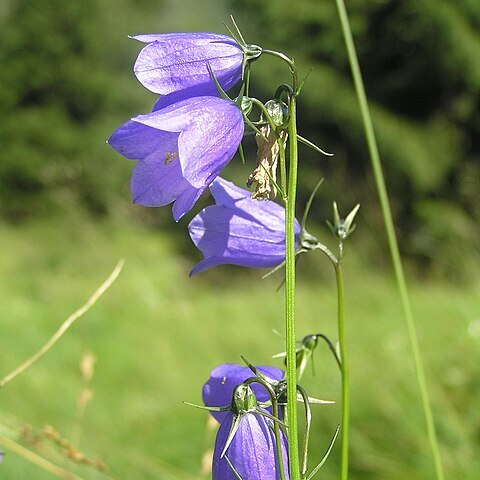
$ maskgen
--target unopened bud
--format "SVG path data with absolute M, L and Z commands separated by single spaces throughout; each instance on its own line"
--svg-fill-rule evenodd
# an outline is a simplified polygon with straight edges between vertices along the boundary
M 237 414 L 242 414 L 258 410 L 258 404 L 256 396 L 252 389 L 249 385 L 241 384 L 234 389 L 232 399 L 232 403 L 231 407 L 233 412 Z
M 338 209 L 336 202 L 334 202 L 333 205 L 334 221 L 333 226 L 329 221 L 327 223 L 329 227 L 336 237 L 341 240 L 345 240 L 355 229 L 354 219 L 361 205 L 357 204 L 347 216 L 345 219 L 341 218 L 339 214 Z

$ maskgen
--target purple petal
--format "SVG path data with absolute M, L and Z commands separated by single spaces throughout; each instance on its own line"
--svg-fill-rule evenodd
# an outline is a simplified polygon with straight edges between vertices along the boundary
M 211 267 L 223 264 L 231 264 L 254 268 L 274 267 L 282 263 L 285 259 L 285 209 L 272 201 L 259 202 L 250 198 L 250 193 L 221 178 L 217 177 L 211 184 L 210 189 L 218 205 L 208 207 L 201 211 L 189 224 L 189 233 L 194 243 L 204 255 L 204 259 L 195 266 L 190 274 L 194 275 Z M 299 224 L 295 219 L 296 246 L 298 249 L 300 228 Z
M 178 140 L 179 134 L 156 129 L 134 121 L 128 121 L 114 132 L 108 142 L 116 150 L 127 158 L 140 161 L 133 170 L 131 180 L 131 190 L 134 203 L 142 204 L 148 206 L 162 206 L 174 202 L 173 211 L 173 218 L 177 221 L 193 207 L 205 188 L 195 188 L 184 179 L 178 157 Z
M 131 182 L 131 190 L 134 203 L 150 206 L 161 206 L 166 205 L 175 201 L 173 208 L 173 215 L 176 222 L 187 212 L 192 208 L 200 196 L 203 190 L 191 186 L 183 177 L 178 158 L 172 158 L 166 161 L 165 158 L 171 154 L 158 151 L 155 154 L 138 162 L 132 173 Z M 167 144 L 163 144 L 167 152 L 174 151 Z
M 177 221 L 186 213 L 190 211 L 197 201 L 205 189 L 207 187 L 200 188 L 198 189 L 192 186 L 185 181 L 188 185 L 182 193 L 177 198 L 172 209 L 173 216 L 175 221 Z
M 280 230 L 284 231 L 285 215 L 285 209 L 280 205 L 272 201 L 260 201 L 251 199 L 251 192 L 238 187 L 231 182 L 227 181 L 221 177 L 217 177 L 210 186 L 210 190 L 217 204 L 229 208 L 242 210 L 246 217 L 251 217 L 253 221 L 263 224 L 267 228 L 273 230 Z M 295 233 L 299 233 L 301 228 L 299 224 L 295 219 Z
M 213 84 L 206 85 L 197 85 L 175 92 L 173 92 L 167 95 L 161 95 L 156 102 L 152 110 L 152 111 L 156 111 L 164 108 L 175 103 L 185 100 L 192 97 L 209 96 L 215 97 L 219 97 L 219 93 L 217 87 Z
M 226 406 L 231 404 L 233 392 L 234 388 L 255 375 L 247 366 L 225 363 L 213 369 L 208 380 L 203 386 L 202 395 L 205 406 Z M 257 369 L 268 378 L 278 381 L 283 379 L 285 374 L 283 370 L 274 367 L 266 366 L 258 366 Z M 269 400 L 269 396 L 264 387 L 254 382 L 251 386 L 259 402 L 264 402 Z M 227 416 L 228 412 L 209 412 L 220 422 Z
M 148 206 L 161 206 L 166 205 L 174 201 L 187 187 L 188 183 L 183 178 L 178 158 L 174 158 L 169 163 L 165 162 L 165 155 L 154 155 L 138 162 L 132 173 L 131 182 L 131 190 L 134 203 L 138 203 Z
M 213 97 L 200 97 L 203 103 L 201 112 L 196 116 L 195 121 L 180 133 L 179 144 L 180 161 L 185 178 L 194 186 L 199 188 L 210 183 L 234 156 L 242 139 L 244 131 L 244 126 L 242 113 L 236 105 L 229 101 Z
M 107 143 L 125 157 L 134 160 L 140 160 L 156 152 L 165 151 L 165 144 L 171 145 L 172 133 L 166 132 L 162 132 L 158 130 L 138 123 L 130 120 L 117 129 L 111 136 Z M 173 134 L 175 138 L 175 144 L 177 144 L 178 134 Z M 174 151 L 178 151 L 178 146 L 175 145 Z
M 200 33 L 178 33 L 176 34 L 167 34 L 139 35 L 133 38 L 145 42 L 151 42 L 141 50 L 134 66 L 134 71 L 139 81 L 147 88 L 155 93 L 166 94 L 199 85 L 212 85 L 213 81 L 206 64 L 209 64 L 222 87 L 227 90 L 240 80 L 242 71 L 243 53 L 237 43 L 230 36 Z
M 237 44 L 236 43 L 233 38 L 226 35 L 208 32 L 176 32 L 172 33 L 150 34 L 141 34 L 129 36 L 133 39 L 143 43 L 152 43 L 156 41 L 167 44 L 173 42 L 183 41 L 188 42 L 194 45 L 201 46 L 214 42 L 220 42 Z
M 201 112 L 203 99 L 212 97 L 196 97 L 183 100 L 167 106 L 166 107 L 147 114 L 134 117 L 132 121 L 160 130 L 179 133 L 190 125 Z
M 276 452 L 275 438 L 271 426 L 272 422 L 259 414 L 249 413 L 242 416 L 239 427 L 225 454 L 228 458 L 242 479 L 251 480 L 279 480 L 280 476 Z M 226 443 L 232 422 L 233 417 L 231 413 L 222 421 L 216 438 L 212 468 L 212 480 L 239 480 L 224 457 L 220 457 Z M 282 458 L 286 477 L 288 480 L 288 464 L 287 447 L 284 435 L 280 435 Z
M 277 230 L 267 230 L 263 224 L 252 220 L 251 216 L 244 216 L 242 210 L 215 206 L 209 206 L 198 214 L 189 224 L 189 232 L 194 243 L 201 251 L 205 257 L 219 257 L 224 260 L 216 264 L 227 263 L 255 268 L 272 267 L 281 263 L 285 257 L 285 244 L 284 229 L 280 223 Z
M 193 276 L 206 270 L 213 267 L 226 264 L 229 264 L 228 260 L 223 257 L 219 256 L 212 256 L 205 258 L 196 264 L 192 269 L 189 274 L 189 276 Z M 243 265 L 238 265 L 241 266 Z
M 185 179 L 193 186 L 197 188 L 204 188 L 216 177 L 221 170 L 234 156 L 243 136 L 244 128 L 242 113 L 235 104 L 227 100 L 206 96 L 186 99 L 149 114 L 137 116 L 131 120 L 159 130 L 171 132 L 181 132 L 178 142 L 179 146 L 179 157 Z

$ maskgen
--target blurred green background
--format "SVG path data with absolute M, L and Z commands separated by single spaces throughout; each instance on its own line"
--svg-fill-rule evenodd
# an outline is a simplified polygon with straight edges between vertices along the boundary
M 109 273 L 120 256 L 126 259 L 125 271 L 109 293 L 45 358 L 0 392 L 0 432 L 86 478 L 103 478 L 102 474 L 64 458 L 60 450 L 40 432 L 49 423 L 91 458 L 102 457 L 115 479 L 200 479 L 201 459 L 214 434 L 206 428 L 206 414 L 182 405 L 182 400 L 200 402 L 200 389 L 212 367 L 224 361 L 239 362 L 242 353 L 255 363 L 269 363 L 271 355 L 283 350 L 282 339 L 272 334 L 272 329 L 282 330 L 282 294 L 276 292 L 281 276 L 260 282 L 260 273 L 225 266 L 190 280 L 187 273 L 199 258 L 185 233 L 189 217 L 174 225 L 169 208 L 151 209 L 131 205 L 128 184 L 132 165 L 104 143 L 114 129 L 133 115 L 148 111 L 156 98 L 135 80 L 131 67 L 141 44 L 128 39 L 128 34 L 175 31 L 225 31 L 223 25 L 233 13 L 248 41 L 292 55 L 305 75 L 313 67 L 299 102 L 300 132 L 336 156 L 329 160 L 302 148 L 299 201 L 301 207 L 319 178 L 326 177 L 309 219 L 309 229 L 325 242 L 331 242 L 323 221 L 331 216 L 331 201 L 336 200 L 343 212 L 361 202 L 357 231 L 349 242 L 346 260 L 348 333 L 352 360 L 352 479 L 431 479 L 432 470 L 401 309 L 392 280 L 383 226 L 334 2 L 273 0 L 269 2 L 204 0 L 3 0 L 0 4 L 0 138 L 0 376 L 5 375 L 45 342 L 66 316 L 81 305 Z M 374 120 L 401 246 L 406 264 L 448 478 L 477 479 L 480 475 L 480 370 L 479 218 L 480 214 L 480 4 L 475 0 L 350 0 L 347 5 Z M 299 336 L 320 331 L 335 337 L 335 294 L 329 265 L 321 257 L 299 262 L 300 279 L 298 307 Z M 316 375 L 305 380 L 313 395 L 338 400 L 339 378 L 328 352 L 320 350 L 316 358 Z M 279 62 L 263 58 L 253 65 L 253 94 L 266 101 L 288 76 Z M 312 440 L 312 466 L 324 451 L 339 419 L 338 406 L 318 408 Z M 3 446 L 7 453 L 0 467 L 0 478 L 10 480 L 53 478 Z M 94 395 L 81 419 L 76 404 L 83 385 L 78 363 L 87 351 L 98 358 L 91 386 Z M 245 142 L 251 165 L 234 160 L 224 175 L 242 183 L 251 169 L 252 145 Z M 326 479 L 336 475 L 338 454 L 336 450 L 324 470 Z M 39 436 L 24 435 L 28 424 Z

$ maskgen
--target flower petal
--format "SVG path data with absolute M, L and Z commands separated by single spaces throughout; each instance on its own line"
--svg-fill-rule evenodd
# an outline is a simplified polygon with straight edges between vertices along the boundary
M 128 37 L 143 43 L 152 43 L 156 41 L 167 44 L 174 41 L 176 43 L 180 41 L 187 42 L 197 46 L 203 46 L 213 42 L 222 42 L 226 43 L 231 42 L 236 43 L 233 38 L 226 35 L 208 32 L 173 32 L 175 33 L 145 34 L 132 35 Z
M 164 108 L 170 105 L 193 97 L 210 96 L 215 97 L 219 97 L 219 93 L 216 86 L 208 84 L 209 85 L 197 85 L 175 92 L 165 95 L 161 95 L 156 102 L 152 110 L 152 111 L 156 111 Z
M 274 230 L 284 230 L 285 216 L 285 209 L 280 205 L 272 201 L 260 201 L 251 199 L 251 193 L 247 190 L 238 187 L 231 182 L 227 181 L 221 177 L 217 177 L 210 186 L 210 190 L 217 204 L 225 207 L 238 209 L 243 211 L 246 217 L 251 217 L 253 221 L 263 224 L 267 228 Z M 300 225 L 298 225 L 298 233 L 300 230 Z
M 141 50 L 134 66 L 134 71 L 139 81 L 148 89 L 158 94 L 167 94 L 197 85 L 213 85 L 213 81 L 206 64 L 209 64 L 222 87 L 227 90 L 240 80 L 242 71 L 243 53 L 238 44 L 230 37 L 223 35 L 199 33 L 178 33 L 176 34 L 167 34 L 139 35 L 133 38 L 146 42 L 152 42 Z
M 250 199 L 249 192 L 217 176 L 210 186 L 212 194 L 217 202 L 217 205 L 207 207 L 194 217 L 188 226 L 191 239 L 204 255 L 204 259 L 193 268 L 190 275 L 194 275 L 211 267 L 223 264 L 231 264 L 254 268 L 274 267 L 280 265 L 285 259 L 285 209 L 272 201 L 259 201 Z M 299 245 L 300 224 L 295 219 L 296 249 Z
M 209 206 L 200 212 L 189 224 L 190 235 L 195 245 L 201 250 L 205 257 L 216 256 L 225 258 L 224 263 L 228 263 L 256 268 L 265 267 L 272 267 L 281 263 L 285 257 L 285 246 L 284 229 L 266 230 L 264 225 L 252 220 L 249 216 L 245 217 L 242 211 L 216 206 Z
M 256 376 L 247 366 L 225 363 L 214 368 L 211 373 L 209 379 L 204 385 L 202 391 L 202 398 L 206 406 L 226 406 L 231 404 L 234 387 L 239 385 L 249 378 Z M 267 377 L 273 380 L 278 381 L 283 379 L 285 374 L 283 370 L 269 366 L 258 366 L 257 369 Z M 269 396 L 264 387 L 254 382 L 251 387 L 256 395 L 257 401 L 264 402 L 269 400 Z M 220 423 L 228 414 L 228 412 L 210 412 Z
M 144 115 L 139 115 L 133 118 L 132 121 L 160 130 L 179 133 L 190 125 L 201 111 L 201 103 L 203 98 L 211 98 L 209 97 L 196 97 L 183 100 L 167 106 L 163 108 Z
M 190 185 L 184 179 L 182 175 L 178 158 L 166 163 L 163 156 L 155 154 L 143 160 L 138 162 L 132 173 L 131 182 L 132 199 L 136 203 L 148 206 L 161 206 L 166 205 L 174 201 Z
M 176 222 L 192 208 L 205 189 L 198 189 L 190 185 L 184 178 L 182 174 L 178 159 L 174 159 L 170 164 L 166 165 L 161 157 L 153 156 L 138 162 L 132 173 L 131 182 L 131 189 L 133 201 L 135 203 L 153 207 L 163 206 L 175 202 L 173 208 L 173 216 Z
M 180 133 L 179 144 L 179 152 L 183 173 L 188 182 L 199 188 L 210 183 L 234 156 L 242 139 L 244 131 L 244 126 L 242 114 L 238 107 L 231 102 L 214 97 L 201 97 L 203 101 L 203 108 L 192 123 Z
M 192 186 L 185 181 L 188 184 L 184 191 L 178 196 L 175 202 L 172 210 L 173 216 L 175 221 L 177 221 L 186 213 L 190 211 L 197 201 L 205 189 L 207 187 L 200 188 L 196 188 Z
M 170 146 L 171 143 L 172 133 L 166 132 L 162 132 L 158 130 L 130 120 L 117 129 L 111 136 L 107 143 L 124 156 L 129 159 L 136 160 L 142 159 L 156 152 L 165 152 L 169 147 L 165 147 L 166 144 Z M 178 150 L 177 144 L 178 134 L 173 134 L 175 138 L 175 146 L 174 151 Z
M 276 451 L 275 437 L 271 427 L 272 422 L 259 414 L 249 413 L 242 416 L 239 427 L 225 454 L 228 458 L 242 479 L 251 480 L 280 480 Z M 239 480 L 231 468 L 224 457 L 220 457 L 227 440 L 233 418 L 230 412 L 228 416 L 222 421 L 216 438 L 212 468 L 212 480 Z M 283 464 L 285 467 L 285 477 L 289 478 L 286 440 L 283 434 L 280 436 Z

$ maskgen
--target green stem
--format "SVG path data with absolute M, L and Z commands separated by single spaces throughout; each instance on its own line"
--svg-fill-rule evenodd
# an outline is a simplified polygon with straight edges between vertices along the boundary
M 439 447 L 425 375 L 415 323 L 411 308 L 406 282 L 394 227 L 391 210 L 381 163 L 360 69 L 345 7 L 343 0 L 336 0 L 337 7 L 339 15 L 357 96 L 359 102 L 374 176 L 384 219 L 392 261 L 400 297 L 406 321 L 412 352 L 418 386 L 420 393 L 429 441 L 437 479 L 443 480 L 444 476 Z
M 289 152 L 289 167 L 288 190 L 285 221 L 286 249 L 285 298 L 286 320 L 286 359 L 287 381 L 288 437 L 289 455 L 290 477 L 293 480 L 300 480 L 300 467 L 298 445 L 297 400 L 296 359 L 295 316 L 295 233 L 294 228 L 297 179 L 298 153 L 296 118 L 296 95 L 291 95 L 289 108 L 290 118 L 288 131 L 290 139 Z
M 274 420 L 273 425 L 277 458 L 280 477 L 280 480 L 286 480 L 285 471 L 283 460 L 282 445 L 279 422 Z M 279 413 L 278 402 L 274 392 L 271 386 L 262 379 L 256 378 L 246 380 L 245 384 L 257 383 L 263 386 L 267 391 L 269 395 L 271 401 L 272 407 L 272 416 L 279 420 Z
M 287 190 L 287 181 L 286 162 L 285 147 L 283 142 L 281 139 L 277 139 L 278 144 L 279 148 L 280 168 L 280 183 L 281 189 L 285 196 L 281 199 L 285 202 L 285 197 Z
M 349 371 L 346 349 L 344 313 L 344 290 L 343 273 L 340 260 L 334 263 L 336 277 L 338 304 L 338 331 L 340 351 L 342 388 L 342 402 L 341 425 L 341 469 L 340 476 L 341 480 L 347 480 L 348 476 L 348 472 L 349 460 L 348 456 L 349 444 Z

